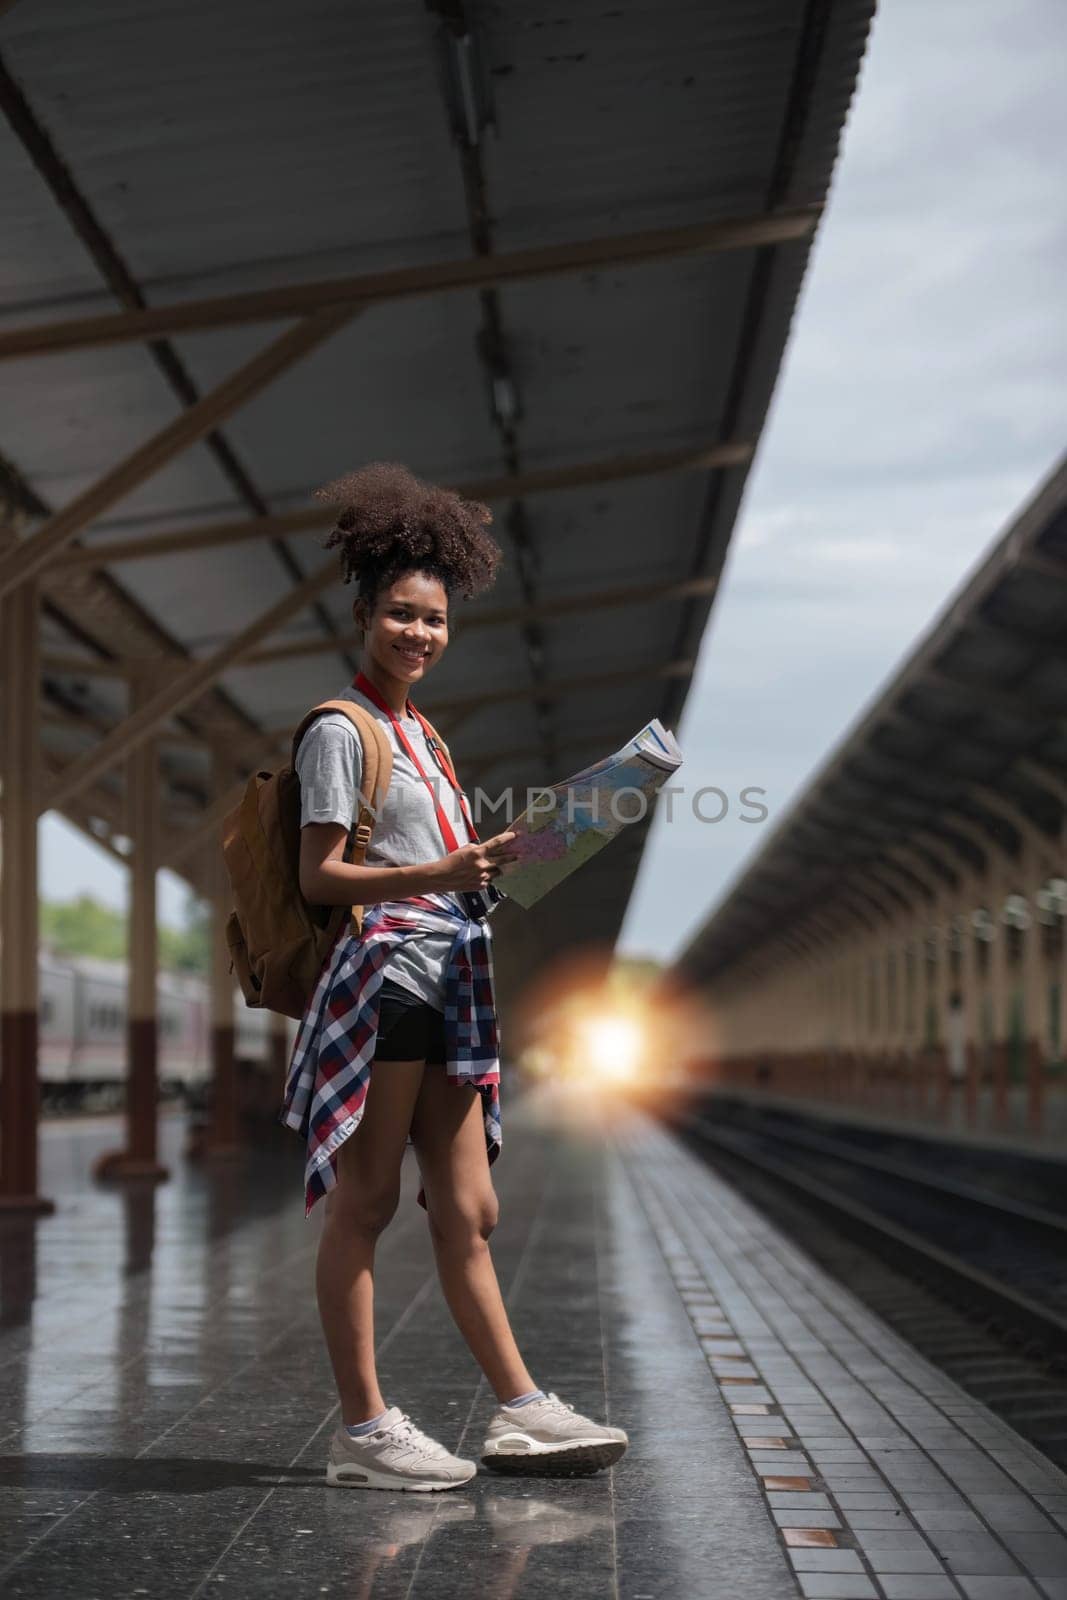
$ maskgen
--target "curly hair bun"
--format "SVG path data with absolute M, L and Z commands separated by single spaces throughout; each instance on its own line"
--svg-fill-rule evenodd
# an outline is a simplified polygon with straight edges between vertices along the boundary
M 340 547 L 344 581 L 358 580 L 361 596 L 372 600 L 379 590 L 407 571 L 420 570 L 438 578 L 450 595 L 455 590 L 468 597 L 491 586 L 503 553 L 484 526 L 492 520 L 489 508 L 480 502 L 463 500 L 455 491 L 419 480 L 406 466 L 395 462 L 377 462 L 335 480 L 316 491 L 314 498 L 340 507 L 336 523 L 323 548 Z

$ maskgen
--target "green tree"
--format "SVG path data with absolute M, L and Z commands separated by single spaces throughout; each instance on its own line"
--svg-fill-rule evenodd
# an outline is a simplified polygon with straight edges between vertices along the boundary
M 40 931 L 42 938 L 60 954 L 120 961 L 126 958 L 126 918 L 124 913 L 101 904 L 90 894 L 84 893 L 70 902 L 42 902 L 40 906 Z
M 92 895 L 85 893 L 70 901 L 62 902 L 41 901 L 39 911 L 39 926 L 41 939 L 60 955 L 122 961 L 127 959 L 127 918 L 125 912 L 101 904 Z M 181 927 L 160 924 L 158 932 L 158 965 L 161 970 L 206 975 L 210 965 L 210 907 L 190 891 L 186 896 Z
M 211 910 L 209 904 L 195 895 L 188 890 L 183 908 L 183 924 L 180 928 L 159 927 L 159 965 L 163 969 L 204 976 L 209 972 L 211 949 Z

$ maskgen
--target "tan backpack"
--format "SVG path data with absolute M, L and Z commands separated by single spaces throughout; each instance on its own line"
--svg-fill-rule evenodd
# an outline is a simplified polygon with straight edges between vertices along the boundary
M 351 933 L 359 934 L 362 924 L 362 906 L 315 906 L 302 895 L 299 884 L 301 792 L 295 765 L 299 742 L 312 721 L 325 711 L 340 711 L 350 718 L 360 736 L 363 748 L 362 783 L 358 807 L 343 858 L 362 865 L 376 816 L 387 793 L 392 775 L 392 746 L 379 720 L 363 707 L 349 700 L 331 700 L 318 704 L 302 721 L 293 736 L 291 762 L 274 773 L 259 771 L 250 776 L 241 802 L 223 819 L 222 848 L 235 906 L 225 928 L 232 966 L 248 1007 L 262 1007 L 299 1020 L 314 989 L 323 962 L 346 918 L 351 918 Z

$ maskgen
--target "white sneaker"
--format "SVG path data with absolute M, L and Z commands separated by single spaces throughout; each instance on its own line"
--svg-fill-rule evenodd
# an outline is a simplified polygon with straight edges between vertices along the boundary
M 326 1471 L 326 1483 L 336 1486 L 423 1491 L 433 1491 L 457 1487 L 476 1475 L 477 1463 L 451 1454 L 439 1443 L 421 1431 L 399 1407 L 393 1405 L 386 1412 L 380 1427 L 368 1434 L 352 1437 L 340 1422 L 332 1437 Z
M 600 1424 L 576 1412 L 573 1406 L 553 1393 L 515 1408 L 500 1404 L 489 1423 L 481 1458 L 483 1464 L 497 1471 L 528 1474 L 575 1475 L 599 1471 L 617 1461 L 628 1447 L 628 1436 L 623 1428 Z

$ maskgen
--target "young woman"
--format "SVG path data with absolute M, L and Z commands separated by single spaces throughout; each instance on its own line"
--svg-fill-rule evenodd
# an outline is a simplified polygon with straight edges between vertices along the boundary
M 457 1487 L 477 1473 L 476 1462 L 453 1455 L 381 1395 L 374 1357 L 373 1270 L 377 1241 L 399 1205 L 401 1157 L 408 1141 L 414 1147 L 439 1279 L 451 1313 L 497 1397 L 480 1458 L 498 1471 L 592 1472 L 617 1460 L 629 1443 L 624 1429 L 599 1425 L 535 1384 L 513 1338 L 487 1243 L 499 1212 L 488 1168 L 500 1151 L 499 1066 L 486 901 L 478 895 L 514 856 L 510 830 L 479 843 L 464 793 L 408 695 L 438 663 L 449 641 L 449 600 L 490 586 L 502 554 L 486 530 L 488 508 L 421 481 L 399 465 L 379 462 L 319 491 L 342 509 L 326 547 L 340 546 L 345 580 L 359 582 L 352 614 L 363 636 L 360 673 L 337 697 L 357 701 L 380 720 L 393 748 L 393 774 L 362 866 L 343 859 L 360 787 L 363 748 L 353 724 L 339 711 L 320 714 L 302 738 L 296 760 L 302 791 L 300 889 L 313 904 L 366 906 L 360 937 L 344 928 L 324 965 L 294 1045 L 281 1119 L 308 1139 L 307 1209 L 326 1196 L 315 1278 L 319 1309 L 342 1410 L 329 1450 L 327 1481 L 339 1485 L 424 1491 Z

